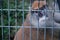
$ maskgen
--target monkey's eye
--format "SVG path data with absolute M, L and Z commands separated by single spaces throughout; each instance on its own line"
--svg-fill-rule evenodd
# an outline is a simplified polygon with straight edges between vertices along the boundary
M 38 13 L 38 11 L 31 11 L 31 13 Z
M 32 14 L 36 14 L 37 16 L 42 17 L 43 15 L 43 13 L 42 12 L 37 10 L 38 11 L 31 11 Z

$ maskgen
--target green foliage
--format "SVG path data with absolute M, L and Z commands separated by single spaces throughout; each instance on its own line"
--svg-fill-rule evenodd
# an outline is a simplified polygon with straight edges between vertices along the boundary
M 16 26 L 15 24 L 16 24 L 15 20 L 16 21 L 17 20 L 17 27 L 18 26 L 21 26 L 23 22 L 23 11 L 17 11 L 19 10 L 13 11 L 10 10 L 10 17 L 8 17 L 8 10 L 3 10 L 2 13 L 2 15 L 0 10 L 0 26 L 3 26 L 1 24 L 1 15 L 4 17 L 2 17 L 3 19 L 3 24 L 4 26 L 8 26 L 9 20 L 10 18 L 10 26 Z M 2 28 L 3 30 L 3 38 L 4 40 L 8 40 L 9 38 L 9 34 L 10 36 L 10 39 L 12 40 L 11 37 L 13 38 L 14 34 L 15 34 L 16 30 L 15 28 L 10 27 L 10 35 L 9 33 L 9 28 L 7 27 L 1 27 L 3 28 L 0 27 L 0 40 L 2 40 Z M 22 10 L 23 10 L 22 7 L 23 9 L 23 2 L 19 0 L 17 2 L 17 7 L 15 7 L 15 0 L 10 0 L 9 4 L 10 3 L 9 5 L 10 9 L 15 9 L 16 8 Z M 3 0 L 3 7 L 1 8 L 5 9 L 8 9 L 8 0 Z M 29 2 L 26 0 L 24 3 L 24 9 L 25 9 L 27 10 L 29 5 Z M 25 11 L 24 12 L 24 20 L 26 17 L 27 11 Z M 16 15 L 18 16 L 15 16 Z

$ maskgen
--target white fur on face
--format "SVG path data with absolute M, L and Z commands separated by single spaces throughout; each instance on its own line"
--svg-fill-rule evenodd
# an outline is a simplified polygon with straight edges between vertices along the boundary
M 39 18 L 39 22 L 44 22 L 46 18 L 44 15 L 42 18 Z
M 39 23 L 41 26 L 45 25 L 47 17 L 46 16 L 42 16 L 44 17 L 39 18 Z
M 44 15 L 45 16 L 39 17 L 39 22 L 36 16 L 32 16 L 31 20 L 31 24 L 36 28 L 39 26 L 40 27 L 45 27 L 46 23 L 45 25 L 46 21 L 47 20 L 49 19 Z

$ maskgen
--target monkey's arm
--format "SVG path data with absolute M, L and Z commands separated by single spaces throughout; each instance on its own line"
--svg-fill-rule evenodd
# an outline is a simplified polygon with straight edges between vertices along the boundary
M 14 40 L 22 40 L 22 29 L 18 29 L 20 30 L 16 33 Z
M 54 15 L 54 27 L 60 27 L 60 12 L 55 12 Z

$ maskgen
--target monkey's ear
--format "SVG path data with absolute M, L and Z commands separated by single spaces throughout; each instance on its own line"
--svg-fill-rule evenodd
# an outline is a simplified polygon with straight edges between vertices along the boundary
M 46 1 L 34 1 L 32 4 L 32 8 L 34 9 L 38 9 L 38 5 L 39 3 L 39 8 L 43 7 L 43 5 L 46 5 Z
M 38 1 L 34 1 L 32 4 L 32 8 L 35 9 L 39 8 L 38 7 Z

